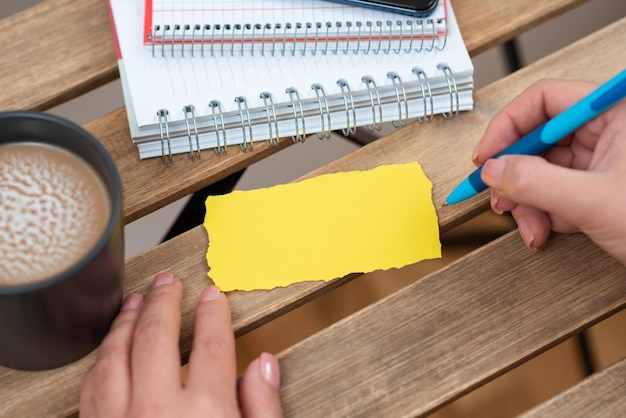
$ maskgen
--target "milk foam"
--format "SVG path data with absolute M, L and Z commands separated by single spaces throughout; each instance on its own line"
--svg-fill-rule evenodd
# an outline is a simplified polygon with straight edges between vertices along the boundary
M 30 143 L 0 145 L 0 285 L 16 285 L 45 279 L 66 270 L 83 257 L 93 248 L 105 228 L 111 209 L 104 186 L 94 170 L 78 157 L 59 148 Z

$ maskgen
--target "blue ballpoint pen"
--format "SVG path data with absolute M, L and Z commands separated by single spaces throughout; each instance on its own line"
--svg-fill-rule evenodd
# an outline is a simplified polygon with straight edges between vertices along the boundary
M 566 136 L 618 102 L 626 96 L 626 70 L 624 70 L 595 90 L 590 94 L 552 119 L 535 129 L 507 148 L 494 156 L 494 158 L 509 154 L 539 155 L 557 143 Z M 447 205 L 455 204 L 474 196 L 487 188 L 481 178 L 482 166 L 472 173 L 455 188 L 448 196 L 445 203 Z

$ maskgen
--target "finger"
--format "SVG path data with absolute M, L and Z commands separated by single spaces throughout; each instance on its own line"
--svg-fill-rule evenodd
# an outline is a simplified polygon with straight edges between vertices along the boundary
M 519 232 L 527 248 L 534 250 L 542 246 L 547 240 L 550 234 L 551 228 L 550 218 L 546 212 L 532 207 L 521 205 L 517 205 L 511 212 L 518 226 Z
M 133 379 L 133 389 L 134 398 L 139 402 L 162 399 L 175 390 L 181 388 L 179 342 L 180 316 L 180 309 L 182 294 L 182 284 L 169 272 L 157 274 L 145 300 L 139 316 L 133 337 L 133 344 L 131 356 L 131 364 Z
M 517 203 L 505 197 L 500 195 L 495 189 L 491 189 L 491 196 L 490 201 L 492 209 L 496 214 L 501 215 L 505 212 L 509 212 L 513 210 L 517 204 Z
M 84 418 L 95 418 L 97 417 L 95 405 L 95 390 L 96 385 L 93 381 L 93 369 L 89 369 L 84 376 L 81 385 L 81 390 L 79 400 L 79 406 L 80 416 Z
M 244 374 L 240 383 L 239 390 L 239 395 L 240 405 L 243 416 L 247 418 L 266 417 L 282 417 L 282 408 L 280 402 L 279 390 L 280 382 L 280 375 L 279 364 L 275 357 L 267 353 L 263 353 L 260 357 L 251 362 Z
M 593 219 L 597 206 L 603 202 L 602 189 L 597 183 L 596 176 L 589 172 L 564 168 L 550 163 L 540 157 L 515 155 L 510 155 L 488 160 L 483 167 L 481 178 L 490 187 L 496 189 L 497 193 L 521 205 L 534 207 L 550 214 L 561 218 L 566 222 L 576 226 L 581 229 L 588 220 Z
M 232 329 L 230 309 L 226 296 L 215 286 L 209 286 L 203 290 L 195 315 L 195 331 L 192 349 L 190 356 L 187 386 L 190 390 L 206 393 L 223 402 L 227 407 L 236 408 L 237 402 L 235 391 L 236 385 L 236 364 L 234 334 Z
M 95 363 L 85 376 L 82 385 L 80 404 L 81 415 L 90 416 L 122 416 L 128 407 L 131 386 L 130 357 L 132 342 L 132 337 L 143 300 L 142 296 L 138 294 L 132 294 L 127 296 L 118 315 L 112 324 L 109 332 L 99 347 Z
M 532 85 L 504 107 L 493 117 L 473 152 L 472 158 L 476 165 L 480 165 L 499 152 L 506 148 L 543 123 L 559 114 L 596 88 L 597 84 L 589 82 L 561 80 L 542 80 Z

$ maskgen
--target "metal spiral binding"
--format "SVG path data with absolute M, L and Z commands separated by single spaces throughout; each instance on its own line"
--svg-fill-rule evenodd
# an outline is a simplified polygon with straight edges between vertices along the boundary
M 169 113 L 167 109 L 160 109 L 157 113 L 159 120 L 159 125 L 161 141 L 162 159 L 164 162 L 166 157 L 165 148 L 165 143 L 167 143 L 168 153 L 170 164 L 173 160 L 173 157 L 171 147 L 169 128 L 167 117 Z
M 285 29 L 283 35 L 283 39 L 282 43 L 283 49 L 282 47 L 281 55 L 284 56 L 286 51 L 287 41 L 287 33 L 289 29 L 290 31 L 292 27 L 292 23 L 288 23 L 285 25 Z
M 200 145 L 195 111 L 195 107 L 192 105 L 188 105 L 183 107 L 183 109 L 189 143 L 189 158 L 192 160 L 196 158 L 200 160 Z M 195 138 L 196 146 L 196 150 L 193 149 L 192 134 L 191 126 L 193 126 L 193 135 Z
M 367 37 L 368 41 L 368 47 L 366 51 L 363 52 L 368 55 L 371 49 L 372 37 L 372 26 L 373 26 L 372 22 L 366 22 L 367 26 L 370 28 L 369 31 L 369 36 Z M 379 28 L 379 36 L 378 38 L 379 40 L 377 49 L 374 52 L 374 54 L 378 54 L 379 49 L 380 50 L 382 39 L 382 22 L 377 20 L 376 24 Z
M 315 92 L 319 106 L 320 115 L 321 119 L 321 132 L 317 132 L 317 137 L 321 140 L 330 138 L 332 133 L 330 108 L 329 106 L 325 91 L 322 85 L 318 83 L 314 83 L 311 87 Z M 324 120 L 324 113 L 326 113 L 328 124 L 328 129 L 326 129 L 326 124 Z M 322 106 L 322 101 L 324 102 L 324 106 Z
M 316 29 L 314 41 L 314 48 L 312 52 L 311 51 L 312 55 L 316 55 L 317 50 L 318 46 L 319 34 L 319 30 L 322 26 L 323 25 L 319 22 L 317 22 L 316 25 Z M 309 27 L 309 25 L 306 26 Z M 305 51 L 302 52 L 305 53 Z
M 389 28 L 388 42 L 387 47 L 383 52 L 387 55 L 391 50 L 392 43 L 392 39 L 393 27 L 392 28 L 393 23 L 391 21 L 387 21 L 386 23 Z M 396 22 L 399 23 L 400 23 L 400 28 L 402 28 L 400 21 Z M 402 41 L 403 40 L 400 40 L 400 44 Z
M 270 24 L 266 24 L 264 25 L 263 26 L 263 31 L 262 38 L 263 40 L 266 36 L 266 30 L 272 29 Z M 261 46 L 261 55 L 264 56 L 265 54 L 265 47 L 266 43 L 262 41 Z
M 436 40 L 435 36 L 432 36 L 431 39 L 431 44 L 429 48 L 425 50 L 428 52 L 431 52 L 434 48 L 435 50 L 435 40 Z M 433 19 L 427 19 L 427 23 L 429 23 L 434 31 L 435 28 L 435 23 Z
M 262 25 L 257 23 L 258 24 L 253 25 L 252 30 L 252 39 L 256 39 L 255 33 L 262 28 Z M 252 48 L 251 52 L 253 56 L 254 54 L 255 42 L 252 42 Z M 242 45 L 243 47 L 243 42 Z
M 301 100 L 298 91 L 294 87 L 286 88 L 286 92 L 289 96 L 291 103 L 293 111 L 293 117 L 295 125 L 296 131 L 295 136 L 292 136 L 292 142 L 305 142 L 306 138 L 306 130 L 304 112 Z M 302 120 L 302 132 L 301 134 L 298 119 Z M 299 109 L 299 116 L 296 110 L 297 106 Z
M 267 92 L 262 92 L 259 97 L 263 99 L 268 120 L 269 138 L 266 142 L 268 146 L 278 146 L 279 142 L 279 134 L 277 118 L 276 110 L 272 98 L 271 93 Z M 275 135 L 274 135 L 272 127 L 272 118 L 275 129 Z
M 183 30 L 182 35 L 182 39 L 185 40 L 187 31 L 188 30 L 190 29 L 190 25 L 183 25 L 182 28 Z M 181 48 L 182 54 L 183 57 L 184 55 L 184 48 Z
M 196 35 L 197 31 L 201 29 L 200 25 L 196 24 L 193 28 L 191 40 L 191 56 L 194 57 L 194 49 L 196 42 Z
M 224 120 L 219 101 L 215 100 L 208 103 L 212 111 L 213 120 L 214 124 L 217 143 L 215 150 L 216 155 L 227 154 L 227 147 L 226 130 Z M 217 121 L 217 117 L 219 114 L 221 128 L 218 128 Z M 220 130 L 222 134 L 223 142 L 220 139 Z
M 209 46 L 211 56 L 219 55 L 226 56 L 243 55 L 247 52 L 265 54 L 286 56 L 289 52 L 294 56 L 299 42 L 293 39 L 304 39 L 303 43 L 302 56 L 308 53 L 315 55 L 319 52 L 325 55 L 330 52 L 335 55 L 340 53 L 347 54 L 351 51 L 355 54 L 361 53 L 368 54 L 412 52 L 443 50 L 446 46 L 448 34 L 448 26 L 445 18 L 434 19 L 411 19 L 392 21 L 299 22 L 289 23 L 265 23 L 207 24 L 202 26 L 198 24 L 171 24 L 155 25 L 147 39 L 152 43 L 152 57 L 156 56 L 156 48 L 160 46 L 162 58 L 168 55 L 174 56 L 177 49 L 181 49 L 181 56 L 185 56 L 185 49 L 190 46 L 191 57 L 195 57 L 199 43 L 201 56 L 205 56 L 205 43 Z M 260 50 L 256 48 L 258 43 L 249 41 L 260 39 L 268 40 L 260 42 Z M 340 43 L 347 39 L 345 47 L 340 50 Z M 307 44 L 313 43 L 312 50 L 307 50 Z M 245 45 L 250 45 L 250 49 L 246 50 Z M 437 32 L 441 24 L 444 28 Z M 171 50 L 166 53 L 166 45 Z M 419 39 L 419 46 L 414 45 Z M 431 28 L 427 33 L 426 27 Z M 394 49 L 394 42 L 398 43 Z
M 411 21 L 407 21 L 408 25 L 410 28 L 410 42 L 408 48 L 404 50 L 405 52 L 409 53 L 413 51 L 414 33 L 414 26 L 413 26 Z M 417 52 L 421 52 L 424 42 L 425 32 L 423 22 L 424 21 L 420 20 L 416 22 L 416 26 L 419 26 L 421 29 L 420 41 L 420 46 L 417 50 Z
M 357 125 L 356 116 L 356 112 L 354 100 L 350 87 L 348 83 L 345 79 L 338 79 L 337 84 L 341 89 L 343 95 L 344 103 L 346 114 L 346 128 L 342 128 L 342 133 L 346 136 L 356 133 Z M 351 126 L 350 119 L 350 109 L 352 112 L 352 124 Z
M 417 117 L 418 122 L 423 123 L 431 121 L 434 113 L 433 99 L 432 94 L 430 83 L 427 78 L 425 72 L 421 68 L 415 67 L 412 69 L 412 73 L 416 75 L 419 82 L 423 101 L 424 108 L 423 113 L 423 117 Z
M 373 123 L 366 125 L 369 131 L 372 132 L 381 130 L 383 125 L 382 106 L 380 95 L 378 88 L 375 82 L 372 77 L 368 76 L 364 76 L 361 80 L 365 84 L 369 94 L 372 113 Z M 378 123 L 376 120 L 376 109 L 378 106 L 379 114 Z
M 409 111 L 406 90 L 399 75 L 395 72 L 388 72 L 387 76 L 392 82 L 396 95 L 396 101 L 398 105 L 398 121 L 392 121 L 394 128 L 405 127 L 408 120 L 408 115 Z M 403 119 L 402 115 L 402 104 L 404 101 L 404 108 L 405 114 Z
M 240 145 L 240 149 L 244 152 L 253 150 L 253 134 L 250 116 L 248 106 L 245 97 L 241 96 L 238 96 L 234 99 L 238 106 L 240 117 L 242 131 L 243 141 Z M 246 124 L 249 132 L 249 140 L 248 140 L 246 132 Z M 244 118 L 244 112 L 245 111 L 246 115 Z
M 457 86 L 456 81 L 452 72 L 450 68 L 445 64 L 438 64 L 437 67 L 438 69 L 442 70 L 445 76 L 449 91 L 450 97 L 450 112 L 442 112 L 442 116 L 445 118 L 453 118 L 457 116 L 459 112 L 459 95 Z
M 443 43 L 439 44 L 437 48 L 440 52 L 444 50 L 447 43 L 448 33 L 448 27 L 447 20 L 446 18 L 442 18 L 438 20 L 438 23 L 443 23 L 444 25 L 444 31 Z
M 298 30 L 302 28 L 302 23 L 298 22 L 295 24 L 294 39 L 297 39 L 297 34 Z M 297 43 L 295 42 L 292 43 L 292 48 L 291 55 L 294 56 L 295 56 L 296 49 Z M 305 40 L 304 42 L 306 42 L 306 37 Z
M 396 54 L 399 54 L 402 50 L 402 44 L 404 40 L 403 35 L 403 30 L 402 21 L 398 20 L 396 23 L 399 28 L 400 28 L 400 32 L 399 36 L 400 38 L 400 42 L 397 48 L 392 51 Z M 410 20 L 406 23 L 410 25 L 409 21 L 410 22 L 411 22 Z

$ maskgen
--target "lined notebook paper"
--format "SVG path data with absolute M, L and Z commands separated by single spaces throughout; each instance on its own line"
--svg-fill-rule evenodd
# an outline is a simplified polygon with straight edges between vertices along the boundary
M 383 43 L 366 52 L 299 54 L 214 54 L 192 52 L 175 43 L 155 46 L 144 44 L 145 0 L 109 0 L 119 48 L 119 67 L 132 137 L 142 158 L 188 153 L 194 158 L 201 150 L 212 149 L 218 153 L 225 153 L 230 145 L 237 145 L 244 151 L 260 146 L 273 146 L 280 140 L 303 141 L 314 133 L 320 138 L 329 138 L 332 131 L 342 130 L 347 134 L 353 133 L 357 126 L 368 126 L 371 130 L 381 129 L 383 122 L 392 122 L 399 127 L 416 120 L 427 121 L 437 113 L 450 118 L 460 111 L 472 109 L 473 69 L 449 0 L 441 0 L 440 8 L 445 17 L 446 35 L 440 39 L 432 38 L 399 49 Z M 319 0 L 309 0 L 313 4 L 324 5 L 330 3 Z M 335 16 L 334 21 L 339 21 L 342 17 Z

